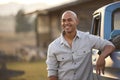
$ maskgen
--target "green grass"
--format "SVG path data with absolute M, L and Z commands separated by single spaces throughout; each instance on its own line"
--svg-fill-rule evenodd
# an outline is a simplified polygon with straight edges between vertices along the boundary
M 14 70 L 21 70 L 25 72 L 25 74 L 21 76 L 11 78 L 10 80 L 47 80 L 47 72 L 46 67 L 45 60 L 41 60 L 43 61 L 31 62 L 17 62 L 7 63 L 7 68 Z

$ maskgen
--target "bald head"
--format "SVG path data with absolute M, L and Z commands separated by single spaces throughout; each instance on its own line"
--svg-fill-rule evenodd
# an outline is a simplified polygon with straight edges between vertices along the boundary
M 79 22 L 79 21 L 75 12 L 68 10 L 64 12 L 61 18 L 61 26 L 64 32 L 67 33 L 71 34 L 72 33 L 76 33 L 77 26 Z
M 63 19 L 63 18 L 66 14 L 70 14 L 71 15 L 76 19 L 77 19 L 77 17 L 76 13 L 70 10 L 66 10 L 68 11 L 65 11 L 62 15 L 61 19 Z

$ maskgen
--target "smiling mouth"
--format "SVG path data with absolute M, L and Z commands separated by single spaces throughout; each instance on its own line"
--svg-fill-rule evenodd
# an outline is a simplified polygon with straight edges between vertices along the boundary
M 71 26 L 70 25 L 66 25 L 65 28 L 70 28 Z

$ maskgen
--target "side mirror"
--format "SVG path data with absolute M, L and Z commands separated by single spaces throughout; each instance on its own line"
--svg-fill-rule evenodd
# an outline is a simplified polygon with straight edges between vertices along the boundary
M 119 49 L 120 51 L 120 30 L 114 30 L 111 32 L 110 41 L 115 45 L 116 49 Z
M 115 46 L 117 50 L 120 50 L 120 35 L 118 35 L 111 40 L 111 41 Z

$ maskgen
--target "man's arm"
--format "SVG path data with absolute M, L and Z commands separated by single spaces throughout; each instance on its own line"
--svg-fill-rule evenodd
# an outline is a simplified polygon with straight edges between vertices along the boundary
M 48 80 L 58 80 L 58 76 L 57 78 L 58 74 L 57 76 L 58 72 L 57 74 L 58 68 L 57 70 L 58 66 L 58 62 L 55 55 L 54 54 L 54 49 L 55 49 L 53 45 L 51 47 L 49 44 L 47 55 L 47 60 L 46 61 L 48 73 Z
M 104 49 L 100 55 L 97 61 L 96 66 L 96 73 L 100 75 L 101 73 L 104 74 L 105 64 L 105 58 L 111 54 L 115 49 L 115 47 L 111 45 L 106 45 L 104 48 Z

